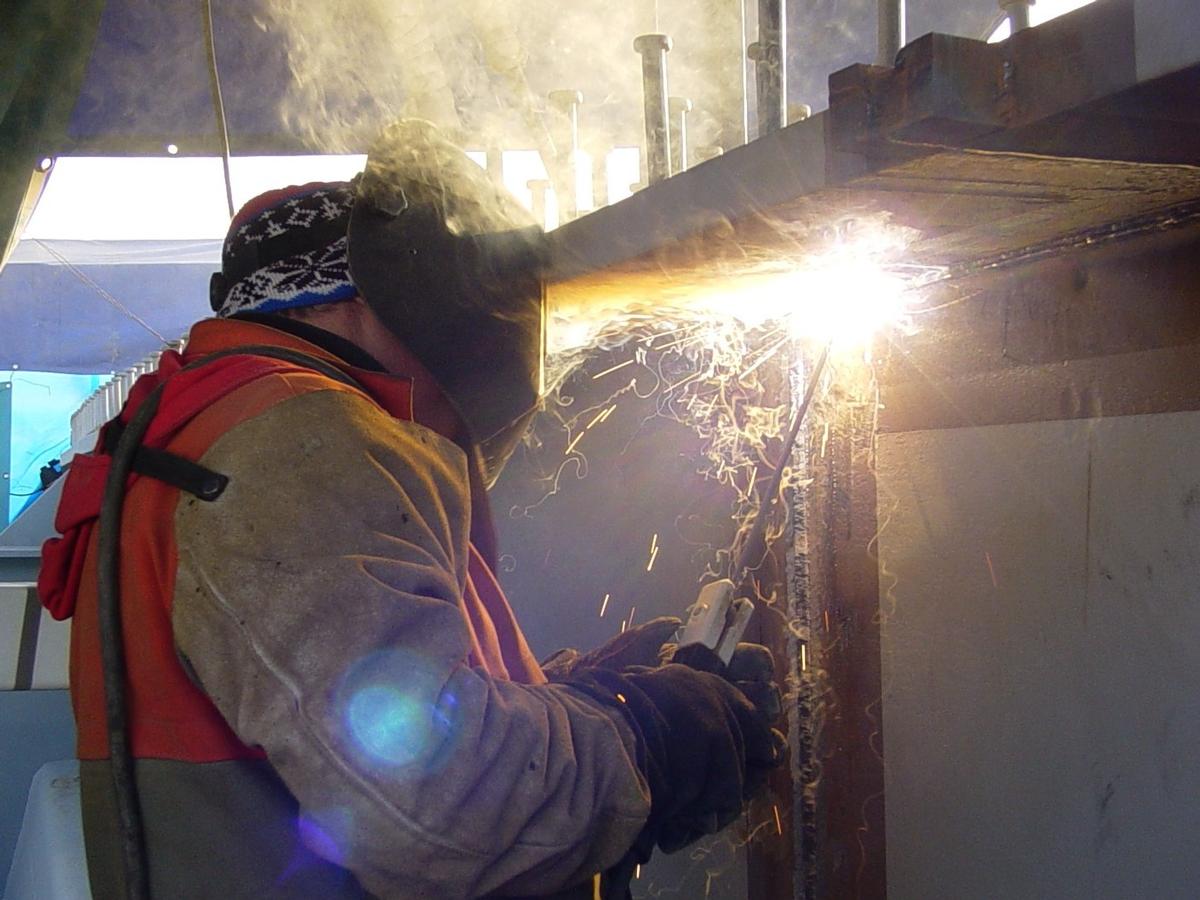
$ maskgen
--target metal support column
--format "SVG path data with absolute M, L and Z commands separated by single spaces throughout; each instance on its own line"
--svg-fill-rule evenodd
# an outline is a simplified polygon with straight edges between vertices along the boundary
M 755 63 L 757 110 L 757 136 L 761 137 L 785 126 L 787 122 L 786 98 L 787 94 L 786 64 L 787 50 L 786 38 L 787 0 L 758 0 L 758 25 L 759 39 L 748 48 L 749 56 Z
M 667 65 L 667 53 L 671 50 L 672 42 L 668 35 L 655 33 L 641 35 L 634 40 L 634 48 L 642 57 L 646 146 L 646 179 L 648 184 L 652 185 L 671 176 L 671 157 Z
M 673 163 L 673 169 L 677 173 L 686 171 L 689 166 L 688 153 L 687 122 L 688 114 L 694 109 L 691 99 L 680 97 L 669 97 L 672 130 L 671 143 L 674 154 Z
M 878 0 L 878 50 L 877 65 L 892 68 L 895 64 L 896 57 L 906 41 L 905 0 Z
M 1006 14 L 1009 20 L 1012 34 L 1031 27 L 1030 8 L 1036 0 L 1000 0 L 1000 6 Z

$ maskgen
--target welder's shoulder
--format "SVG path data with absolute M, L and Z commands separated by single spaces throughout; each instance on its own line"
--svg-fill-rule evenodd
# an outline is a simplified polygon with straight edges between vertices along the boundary
M 466 506 L 468 487 L 466 455 L 457 445 L 416 422 L 395 418 L 359 390 L 314 372 L 288 372 L 268 375 L 248 383 L 216 402 L 194 423 L 211 437 L 198 458 L 202 464 L 233 477 L 251 472 L 265 479 L 269 469 L 297 475 L 316 475 L 327 485 L 344 478 L 351 483 L 381 478 L 411 492 L 447 495 L 445 501 Z

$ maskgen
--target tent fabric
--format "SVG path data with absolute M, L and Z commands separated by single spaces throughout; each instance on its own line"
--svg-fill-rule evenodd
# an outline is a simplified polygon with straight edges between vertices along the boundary
M 221 239 L 208 239 L 165 241 L 161 240 L 119 241 L 95 240 L 39 240 L 20 241 L 9 258 L 10 265 L 33 264 L 61 265 L 64 259 L 77 266 L 199 264 L 208 265 L 214 270 L 220 267 L 222 243 Z
M 331 15 L 318 4 L 297 8 L 264 0 L 212 3 L 214 41 L 223 103 L 232 152 L 241 155 L 362 150 L 381 123 L 404 109 L 404 93 L 395 62 L 405 50 L 394 45 L 385 26 L 411 9 L 427 16 L 429 0 L 416 4 L 359 3 L 356 19 L 339 19 L 336 35 L 291 29 L 293 17 L 321 23 Z M 109 0 L 99 25 L 93 53 L 71 118 L 63 151 L 88 155 L 155 154 L 172 142 L 183 155 L 218 155 L 222 149 L 213 105 L 202 3 L 164 3 L 159 0 Z M 336 53 L 310 43 L 322 38 L 339 49 Z M 455 98 L 448 91 L 441 104 L 452 111 Z
M 147 242 L 148 247 L 103 248 L 103 242 L 47 242 L 71 263 L 11 262 L 0 274 L 0 368 L 97 375 L 122 370 L 184 335 L 192 323 L 211 314 L 208 298 L 208 279 L 216 267 L 216 261 L 194 261 L 199 251 L 192 242 L 181 242 L 178 248 L 163 247 L 163 242 Z M 85 255 L 62 252 L 64 243 L 100 244 L 90 248 L 93 261 L 84 263 Z M 33 256 L 35 248 L 20 246 L 14 256 Z M 122 257 L 143 259 L 143 263 L 103 262 Z
M 4 0 L 0 21 L 0 155 L 0 248 L 7 252 L 38 160 L 62 144 L 90 55 L 104 4 L 103 0 Z

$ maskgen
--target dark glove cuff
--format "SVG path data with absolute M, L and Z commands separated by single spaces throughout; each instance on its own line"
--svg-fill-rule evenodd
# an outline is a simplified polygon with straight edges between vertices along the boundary
M 584 669 L 573 672 L 566 683 L 597 701 L 617 711 L 635 734 L 637 747 L 636 762 L 646 781 L 651 795 L 651 813 L 643 830 L 632 849 L 639 862 L 646 862 L 650 857 L 668 810 L 673 806 L 671 783 L 668 776 L 669 756 L 669 726 L 649 696 L 623 674 L 605 669 Z

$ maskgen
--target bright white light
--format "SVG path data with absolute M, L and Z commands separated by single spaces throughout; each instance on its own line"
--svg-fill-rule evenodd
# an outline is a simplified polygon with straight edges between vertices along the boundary
M 548 284 L 547 299 L 550 313 L 549 346 L 552 354 L 568 353 L 594 344 L 600 334 L 653 321 L 711 323 L 716 331 L 737 323 L 747 328 L 785 329 L 795 337 L 835 341 L 839 349 L 857 349 L 886 327 L 909 330 L 918 295 L 916 289 L 934 270 L 911 264 L 907 247 L 920 235 L 914 229 L 893 225 L 882 216 L 846 217 L 829 225 L 823 238 L 809 235 L 791 256 L 765 261 L 732 271 L 644 273 L 623 278 L 582 279 Z
M 50 240 L 165 240 L 218 239 L 224 237 L 229 223 L 222 162 L 216 157 L 168 157 L 116 158 L 59 157 L 23 237 Z M 362 170 L 366 156 L 333 156 L 232 157 L 230 172 L 236 206 L 265 191 L 312 181 L 347 180 Z
M 172 156 L 177 155 L 179 151 L 179 147 L 173 143 L 168 143 L 165 148 L 167 153 Z
M 582 150 L 574 150 L 572 158 L 573 168 L 575 175 L 575 185 L 577 209 L 582 212 L 594 209 L 596 200 L 594 195 L 593 174 L 593 161 L 591 155 Z
M 636 147 L 617 147 L 610 152 L 605 160 L 608 203 L 612 205 L 632 195 L 633 186 L 640 182 L 640 149 Z
M 231 178 L 235 203 L 238 207 L 262 193 L 291 185 L 299 185 L 315 181 L 348 181 L 363 170 L 366 160 L 366 155 L 328 155 L 324 156 L 240 156 L 231 158 Z M 224 198 L 223 181 L 218 186 L 221 198 Z
M 1030 22 L 1032 26 L 1036 26 L 1070 12 L 1091 4 L 1095 0 L 1038 0 L 1030 8 Z M 987 39 L 989 43 L 995 43 L 1006 39 L 1011 36 L 1011 26 L 1009 21 L 1006 17 Z
M 894 269 L 905 248 L 905 231 L 878 227 L 852 228 L 849 233 L 840 232 L 826 248 L 798 260 L 790 271 L 756 280 L 755 284 L 726 298 L 727 313 L 754 326 L 770 321 L 786 322 L 794 337 L 833 341 L 835 345 L 861 345 L 886 326 L 904 324 L 910 303 L 906 280 Z
M 867 342 L 878 331 L 903 319 L 907 306 L 905 284 L 900 277 L 875 265 L 834 263 L 802 270 L 784 278 L 779 290 L 785 295 L 782 299 L 793 304 L 788 325 L 795 336 L 831 341 L 836 345 L 858 345 Z
M 229 223 L 220 159 L 214 158 L 105 158 L 59 157 L 23 238 L 89 240 L 172 240 L 223 237 Z

